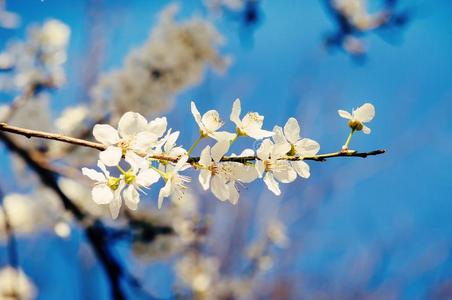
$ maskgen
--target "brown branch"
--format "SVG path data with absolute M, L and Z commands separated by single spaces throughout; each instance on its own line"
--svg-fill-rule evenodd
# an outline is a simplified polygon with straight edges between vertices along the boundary
M 103 152 L 107 147 L 106 145 L 81 139 L 71 137 L 56 133 L 52 133 L 18 127 L 9 125 L 6 123 L 0 123 L 0 131 L 8 132 L 24 136 L 28 138 L 34 137 L 48 139 L 85 147 L 96 149 Z M 365 158 L 369 156 L 376 156 L 385 153 L 384 149 L 377 150 L 366 152 L 359 152 L 351 150 L 335 152 L 304 157 L 296 156 L 288 156 L 282 159 L 290 161 L 310 160 L 311 161 L 325 161 L 330 158 L 341 157 L 356 157 Z M 224 156 L 221 160 L 223 162 L 233 162 L 246 163 L 260 159 L 256 156 L 228 157 Z M 174 163 L 178 161 L 179 157 L 170 157 L 163 155 L 153 155 L 149 157 L 156 160 L 172 162 Z M 190 157 L 187 162 L 191 164 L 198 162 L 200 158 L 198 157 Z M 144 153 L 136 153 L 142 156 L 147 155 Z

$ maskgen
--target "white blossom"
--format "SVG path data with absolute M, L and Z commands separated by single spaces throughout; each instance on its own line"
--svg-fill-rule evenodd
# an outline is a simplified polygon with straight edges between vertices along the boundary
M 156 143 L 158 139 L 158 135 L 161 130 L 159 129 L 158 134 L 151 132 L 148 128 L 153 128 L 141 114 L 127 111 L 119 121 L 117 130 L 110 125 L 106 124 L 96 124 L 93 130 L 93 134 L 97 141 L 108 146 L 106 150 L 102 151 L 99 155 L 100 160 L 107 166 L 114 166 L 119 163 L 123 155 L 129 155 L 130 158 L 134 158 L 137 162 L 141 161 L 141 165 L 146 163 L 143 158 L 139 156 L 136 152 L 142 153 L 146 151 Z M 158 128 L 159 126 L 154 126 Z
M 179 174 L 180 171 L 187 169 L 190 165 L 187 164 L 188 156 L 184 155 L 178 161 L 174 166 L 170 165 L 166 166 L 166 172 L 163 176 L 165 183 L 164 187 L 162 187 L 159 193 L 158 202 L 158 208 L 160 209 L 163 203 L 164 198 L 174 195 L 176 199 L 181 199 L 183 195 L 184 190 L 188 187 L 185 185 L 191 181 L 190 177 Z
M 279 160 L 282 158 L 290 151 L 291 147 L 289 143 L 282 143 L 274 144 L 268 139 L 264 139 L 257 152 L 257 157 L 260 159 L 256 161 L 256 168 L 260 178 L 264 177 L 264 181 L 270 191 L 277 195 L 281 194 L 278 181 L 285 183 L 290 183 L 296 179 L 297 174 L 287 160 Z
M 31 281 L 22 270 L 10 267 L 6 267 L 0 270 L 0 299 L 5 300 L 31 300 L 36 298 L 37 294 L 36 288 Z
M 175 16 L 179 8 L 175 5 L 170 5 L 160 15 L 159 22 L 153 29 L 148 39 L 141 48 L 133 50 L 127 57 L 122 68 L 104 75 L 92 91 L 93 98 L 100 102 L 108 102 L 115 120 L 125 112 L 129 110 L 138 111 L 145 115 L 161 112 L 171 107 L 176 94 L 187 88 L 200 82 L 203 78 L 205 69 L 211 65 L 215 71 L 223 71 L 229 63 L 229 59 L 220 55 L 218 49 L 224 42 L 223 38 L 210 22 L 196 17 L 184 22 L 175 22 Z
M 341 117 L 349 120 L 349 125 L 353 130 L 362 131 L 366 134 L 371 134 L 371 129 L 363 124 L 369 122 L 374 118 L 375 114 L 375 110 L 374 106 L 370 103 L 366 103 L 356 109 L 353 109 L 351 115 L 349 112 L 342 110 L 338 110 L 338 113 Z
M 201 136 L 208 136 L 215 139 L 219 141 L 222 140 L 232 140 L 235 136 L 235 134 L 223 131 L 219 132 L 218 129 L 222 127 L 224 123 L 221 119 L 218 112 L 215 110 L 210 110 L 205 113 L 201 116 L 201 115 L 197 108 L 195 103 L 192 100 L 191 105 L 191 111 L 196 122 L 199 127 Z
M 122 201 L 121 192 L 124 187 L 123 177 L 116 177 L 110 176 L 110 172 L 106 168 L 104 164 L 99 159 L 97 166 L 101 169 L 102 173 L 97 171 L 93 169 L 86 168 L 82 168 L 82 173 L 88 177 L 92 180 L 96 182 L 94 185 L 91 193 L 93 201 L 98 204 L 108 204 L 109 206 L 110 212 L 113 218 L 117 218 L 121 205 Z
M 256 112 L 249 112 L 244 116 L 242 120 L 240 120 L 241 106 L 240 99 L 236 99 L 233 104 L 232 111 L 230 115 L 230 120 L 235 123 L 238 136 L 239 135 L 243 135 L 251 137 L 258 140 L 267 137 L 273 136 L 273 132 L 261 129 L 263 125 L 264 117 Z
M 305 157 L 313 156 L 317 154 L 320 149 L 320 145 L 315 141 L 311 139 L 307 138 L 300 139 L 300 127 L 297 120 L 294 118 L 289 118 L 283 129 L 279 126 L 275 126 L 273 130 L 274 134 L 273 139 L 276 143 L 289 143 L 291 147 L 288 154 L 292 156 L 296 156 L 301 159 Z M 300 177 L 306 178 L 310 178 L 310 168 L 308 164 L 302 160 L 297 161 L 291 161 L 290 163 Z

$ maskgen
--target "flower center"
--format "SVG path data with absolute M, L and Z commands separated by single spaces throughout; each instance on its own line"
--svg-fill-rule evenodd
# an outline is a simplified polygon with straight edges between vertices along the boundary
M 133 183 L 136 179 L 136 178 L 135 174 L 131 171 L 129 171 L 124 174 L 124 178 L 126 183 L 129 184 Z
M 114 191 L 118 189 L 120 181 L 120 178 L 113 177 L 109 177 L 107 182 L 107 186 L 112 190 Z
M 356 120 L 351 120 L 348 122 L 348 126 L 353 130 L 360 131 L 363 129 L 363 124 L 360 122 Z

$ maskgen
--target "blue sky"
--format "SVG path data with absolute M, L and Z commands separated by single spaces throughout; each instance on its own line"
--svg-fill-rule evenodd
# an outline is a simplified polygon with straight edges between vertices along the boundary
M 296 277 L 307 273 L 309 278 L 327 278 L 345 284 L 349 266 L 370 249 L 386 249 L 389 257 L 372 281 L 369 290 L 385 282 L 400 281 L 403 299 L 423 299 L 431 285 L 452 278 L 452 193 L 450 189 L 452 180 L 452 124 L 450 116 L 452 112 L 451 5 L 448 1 L 402 1 L 403 6 L 414 8 L 416 12 L 414 20 L 400 32 L 400 40 L 393 44 L 386 42 L 376 34 L 364 37 L 368 50 L 368 60 L 363 64 L 357 64 L 342 52 L 329 53 L 322 48 L 322 37 L 334 26 L 318 1 L 288 1 L 262 1 L 263 20 L 255 30 L 251 41 L 244 43 L 239 34 L 239 25 L 233 20 L 215 20 L 218 28 L 228 41 L 222 52 L 233 56 L 234 62 L 226 74 L 220 76 L 208 70 L 203 83 L 179 94 L 175 105 L 168 115 L 172 127 L 182 129 L 182 144 L 188 146 L 197 135 L 189 109 L 190 100 L 195 99 L 201 112 L 213 108 L 228 116 L 234 98 L 241 97 L 243 110 L 257 110 L 265 116 L 265 127 L 270 129 L 276 124 L 283 125 L 288 117 L 296 117 L 302 125 L 302 134 L 320 142 L 322 153 L 337 150 L 348 135 L 346 124 L 337 115 L 337 109 L 349 110 L 369 100 L 376 106 L 376 117 L 369 126 L 374 130 L 370 136 L 359 133 L 352 139 L 352 147 L 362 150 L 387 149 L 387 155 L 365 159 L 338 160 L 312 165 L 312 178 L 284 187 L 282 199 L 268 195 L 261 183 L 253 183 L 244 194 L 245 201 L 258 207 L 264 203 L 278 202 L 280 217 L 288 221 L 290 238 L 303 240 L 303 251 L 289 262 L 283 259 L 274 273 L 286 271 Z M 40 299 L 59 299 L 62 292 L 77 286 L 78 279 L 88 276 L 93 279 L 84 282 L 105 297 L 105 283 L 100 270 L 90 265 L 90 255 L 80 268 L 79 259 L 87 249 L 79 246 L 80 236 L 76 234 L 70 241 L 61 241 L 49 235 L 22 241 L 21 255 L 26 269 L 41 288 Z M 73 29 L 67 66 L 68 84 L 53 95 L 55 112 L 86 97 L 81 77 L 88 39 L 88 1 L 18 0 L 8 2 L 9 9 L 21 14 L 24 25 L 55 17 L 67 23 Z M 126 53 L 144 41 L 160 10 L 168 1 L 118 1 L 103 1 L 103 3 L 106 47 L 101 69 L 106 70 L 120 66 Z M 198 1 L 183 1 L 180 20 L 195 13 L 203 16 L 206 12 Z M 149 280 L 148 284 L 164 296 L 169 286 L 166 276 Z M 0 46 L 9 38 L 23 36 L 24 29 L 10 31 L 0 30 Z M 65 296 L 68 300 L 87 297 L 79 288 Z M 214 202 L 215 209 L 223 209 L 228 214 L 241 209 Z M 36 257 L 49 260 L 48 273 Z M 206 201 L 215 201 L 211 196 L 204 195 Z M 259 216 L 249 221 L 256 224 Z M 92 267 L 96 271 L 85 275 Z M 3 154 L 1 162 L 7 164 Z M 237 146 L 251 145 L 244 142 Z

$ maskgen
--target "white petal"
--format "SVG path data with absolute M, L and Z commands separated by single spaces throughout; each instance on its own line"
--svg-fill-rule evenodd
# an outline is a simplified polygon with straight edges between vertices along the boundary
M 115 196 L 113 200 L 112 202 L 111 200 L 109 207 L 110 213 L 113 219 L 115 219 L 118 217 L 122 203 L 121 197 L 119 193 L 117 195 L 115 192 Z
M 278 161 L 278 166 L 285 166 L 281 169 L 283 169 L 283 171 L 275 170 L 273 173 L 275 178 L 279 181 L 283 183 L 289 183 L 295 180 L 297 176 L 297 174 L 293 168 L 291 166 L 289 162 L 285 161 Z
M 97 182 L 106 182 L 107 180 L 104 174 L 93 169 L 88 168 L 84 167 L 83 169 L 82 167 L 82 174 Z
M 298 155 L 299 155 L 303 157 L 313 156 L 317 154 L 320 149 L 320 147 L 319 143 L 311 139 L 307 138 L 303 138 L 302 140 L 298 141 L 295 145 L 295 149 Z
M 204 190 L 206 190 L 208 189 L 210 185 L 211 173 L 209 170 L 203 169 L 202 169 L 199 174 L 199 176 L 198 178 L 200 183 Z
M 227 152 L 228 151 L 230 146 L 230 142 L 225 140 L 224 140 L 216 143 L 211 149 L 211 154 L 212 158 L 215 162 L 219 162 L 221 159 Z
M 219 176 L 213 176 L 211 180 L 211 189 L 212 193 L 220 200 L 223 201 L 227 200 L 229 196 L 229 192 L 225 181 Z
M 139 152 L 146 152 L 151 148 L 155 146 L 158 139 L 158 136 L 151 132 L 147 131 L 142 131 L 137 134 L 130 147 L 132 149 Z
M 158 201 L 158 208 L 160 209 L 163 203 L 164 198 L 169 197 L 172 191 L 172 187 L 171 182 L 172 181 L 168 180 L 163 188 L 160 189 Z
M 93 187 L 92 191 L 92 195 L 93 201 L 97 204 L 106 204 L 110 203 L 113 199 L 114 198 L 114 194 L 112 190 L 105 184 L 98 184 Z
M 353 115 L 356 120 L 362 122 L 368 122 L 372 120 L 374 118 L 375 114 L 375 110 L 374 106 L 370 103 L 366 103 L 359 107 L 358 109 L 354 110 Z
M 292 162 L 292 164 L 293 167 L 299 176 L 305 178 L 309 178 L 310 176 L 310 168 L 308 164 L 306 162 L 302 161 L 296 161 Z
M 145 131 L 147 126 L 147 121 L 141 114 L 133 112 L 128 112 L 123 115 L 119 121 L 118 126 L 119 135 L 124 138 L 125 137 L 133 136 L 139 133 L 140 132 Z
M 272 159 L 280 158 L 280 157 L 284 156 L 290 151 L 291 147 L 292 146 L 288 143 L 278 143 L 280 144 L 275 144 L 272 149 L 271 154 Z
M 93 135 L 96 140 L 105 145 L 113 145 L 117 143 L 120 139 L 118 133 L 118 131 L 111 126 L 107 124 L 96 124 L 93 129 Z
M 269 190 L 273 192 L 275 195 L 279 196 L 281 193 L 279 186 L 279 184 L 274 178 L 272 173 L 271 172 L 267 172 L 264 178 L 264 182 L 265 182 Z
M 227 185 L 229 193 L 229 202 L 235 205 L 238 203 L 239 197 L 239 193 L 233 181 L 230 181 Z
M 238 126 L 242 125 L 241 124 L 240 120 L 241 106 L 240 100 L 238 97 L 234 102 L 230 116 L 230 120 L 233 122 Z
M 133 185 L 129 185 L 126 189 L 123 194 L 126 206 L 130 209 L 132 210 L 136 210 L 138 206 L 139 200 L 140 202 L 139 194 L 135 187 Z
M 257 140 L 259 140 L 265 138 L 272 137 L 274 134 L 274 132 L 261 129 L 247 129 L 246 132 L 248 136 Z
M 197 108 L 195 103 L 192 100 L 191 105 L 191 111 L 196 123 L 197 123 L 200 129 L 204 129 L 204 123 L 203 125 L 201 115 Z
M 149 167 L 149 162 L 144 158 L 136 154 L 135 152 L 131 151 L 127 151 L 125 157 L 126 162 L 130 165 L 134 173 L 138 173 L 138 169 L 144 169 Z
M 237 136 L 235 135 L 237 134 L 224 131 L 220 131 L 219 133 L 218 131 L 216 132 L 210 133 L 209 136 L 218 141 L 223 140 L 231 141 L 232 140 Z
M 254 166 L 246 166 L 242 164 L 236 163 L 232 163 L 231 166 L 232 175 L 234 179 L 245 183 L 249 183 L 255 180 L 259 176 L 258 172 Z
M 105 150 L 101 152 L 100 151 L 99 157 L 102 162 L 107 166 L 116 166 L 120 161 L 122 156 L 122 152 L 121 148 L 114 146 L 110 146 Z
M 342 110 L 338 110 L 338 113 L 342 118 L 349 119 L 349 120 L 353 118 L 351 114 L 349 112 Z
M 209 145 L 208 145 L 201 151 L 199 163 L 203 166 L 206 167 L 210 166 L 212 164 L 211 153 L 210 155 L 211 150 Z
M 167 127 L 167 121 L 166 117 L 162 117 L 160 118 L 156 118 L 148 123 L 147 127 L 147 131 L 149 131 L 154 134 L 158 137 L 162 137 L 165 132 Z
M 362 133 L 369 134 L 371 133 L 371 129 L 368 127 L 364 125 L 363 126 L 362 131 L 364 132 Z
M 181 157 L 180 157 L 178 161 L 174 167 L 174 172 L 178 172 L 180 170 L 184 170 L 191 166 L 188 164 L 186 164 L 189 156 L 185 155 Z
M 255 164 L 256 170 L 258 174 L 259 178 L 262 178 L 262 174 L 263 175 L 265 171 L 265 167 L 263 161 L 259 160 L 257 160 Z
M 223 124 L 223 123 L 220 118 L 219 113 L 215 110 L 208 110 L 202 117 L 202 122 L 205 126 L 206 128 L 209 132 L 213 132 L 219 129 Z
M 286 143 L 287 141 L 285 137 L 284 138 L 283 129 L 279 126 L 274 126 L 273 130 L 274 136 L 273 134 L 272 138 L 275 143 Z
M 297 120 L 294 118 L 289 118 L 284 127 L 284 132 L 285 136 L 290 143 L 293 144 L 297 142 L 299 140 L 300 136 L 300 127 Z
M 144 187 L 148 187 L 155 183 L 159 180 L 160 176 L 158 172 L 152 169 L 142 169 L 138 174 L 136 178 L 136 180 L 137 184 Z
M 273 146 L 273 144 L 269 139 L 265 139 L 261 144 L 259 148 L 258 148 L 256 152 L 259 159 L 264 160 L 268 159 L 272 150 Z
M 178 138 L 180 134 L 180 132 L 179 131 L 175 131 L 169 135 L 165 144 L 164 147 L 165 152 L 169 152 L 175 145 Z

